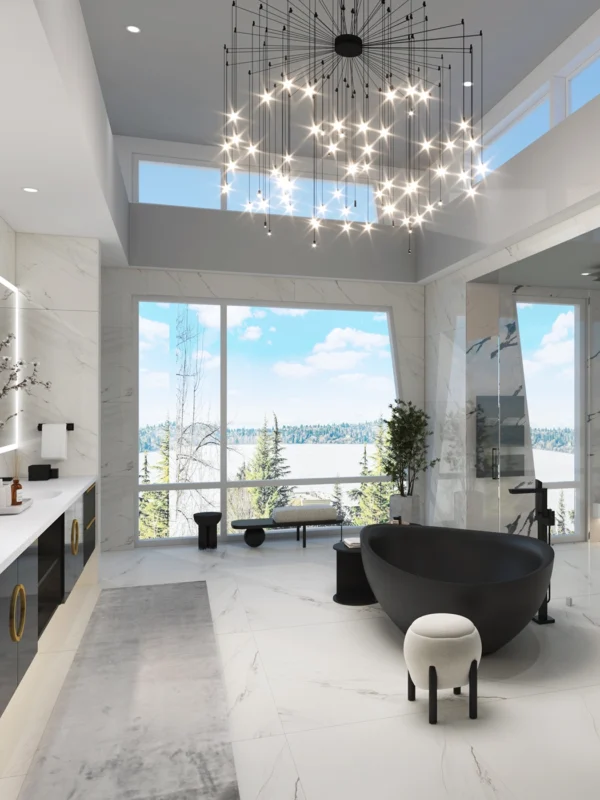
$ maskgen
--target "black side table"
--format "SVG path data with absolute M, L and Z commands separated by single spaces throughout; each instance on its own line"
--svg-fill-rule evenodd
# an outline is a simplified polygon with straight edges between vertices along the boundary
M 342 542 L 338 542 L 332 547 L 336 551 L 337 569 L 337 591 L 333 598 L 335 602 L 344 605 L 355 606 L 375 604 L 377 601 L 367 580 L 362 560 L 361 548 L 349 548 Z
M 194 520 L 198 527 L 198 549 L 217 549 L 217 526 L 222 517 L 222 512 L 201 512 L 194 514 Z

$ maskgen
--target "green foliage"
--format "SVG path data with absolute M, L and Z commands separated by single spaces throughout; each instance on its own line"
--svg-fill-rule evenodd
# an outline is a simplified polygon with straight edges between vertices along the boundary
M 354 525 L 366 525 L 385 522 L 389 520 L 389 500 L 394 486 L 388 482 L 362 483 L 359 488 L 350 493 L 351 500 L 356 504 L 352 509 L 351 518 Z M 361 475 L 385 475 L 384 463 L 387 450 L 387 443 L 388 435 L 384 422 L 380 420 L 375 437 L 375 452 L 369 461 L 365 446 L 361 463 Z
M 140 539 L 168 538 L 169 532 L 169 491 L 164 491 L 142 493 L 140 500 L 140 508 L 139 531 Z M 158 465 L 158 483 L 169 483 L 169 462 L 171 431 L 171 426 L 168 421 L 163 424 L 159 448 L 160 458 Z M 148 461 L 146 454 L 141 476 L 142 483 L 150 483 Z
M 418 408 L 411 402 L 396 400 L 395 404 L 390 405 L 392 415 L 390 420 L 385 420 L 389 432 L 383 460 L 383 473 L 390 475 L 402 496 L 412 496 L 416 479 L 420 473 L 435 465 L 439 460 L 429 461 L 427 457 L 428 437 L 433 434 L 429 429 L 430 418 L 424 411 Z
M 290 472 L 284 453 L 284 448 L 276 414 L 273 414 L 274 425 L 271 431 L 268 426 L 266 417 L 263 426 L 259 432 L 253 457 L 248 467 L 246 476 L 248 480 L 266 480 L 285 479 Z M 289 503 L 293 492 L 292 487 L 262 486 L 264 487 L 253 487 L 248 490 L 250 495 L 253 515 L 259 517 L 270 517 L 274 508 Z
M 567 428 L 531 428 L 531 440 L 533 449 L 546 450 L 556 452 L 575 453 L 575 433 L 573 429 Z
M 565 499 L 564 490 L 560 490 L 558 506 L 556 513 L 556 534 L 568 534 L 567 525 L 567 516 Z

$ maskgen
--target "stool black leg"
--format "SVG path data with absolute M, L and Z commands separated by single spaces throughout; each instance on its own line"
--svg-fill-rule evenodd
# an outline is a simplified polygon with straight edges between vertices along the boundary
M 306 548 L 306 525 L 303 525 L 303 548 Z
M 300 540 L 300 527 L 298 524 L 297 529 L 297 542 L 301 541 Z
M 469 675 L 469 715 L 471 719 L 477 719 L 478 711 L 477 686 L 477 667 L 478 669 L 477 661 L 474 660 L 471 665 Z
M 453 690 L 454 695 L 461 695 L 461 687 L 455 687 Z
M 430 724 L 437 724 L 437 674 L 434 666 L 430 666 L 429 671 L 429 720 Z
M 416 696 L 415 685 L 411 677 L 409 672 L 408 675 L 408 701 L 416 701 Z

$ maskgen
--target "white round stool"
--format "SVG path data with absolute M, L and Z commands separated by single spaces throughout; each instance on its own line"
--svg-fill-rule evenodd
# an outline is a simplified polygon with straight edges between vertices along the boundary
M 404 654 L 408 672 L 408 700 L 415 701 L 415 687 L 429 690 L 429 722 L 435 725 L 437 721 L 437 690 L 453 688 L 456 695 L 460 694 L 462 686 L 469 684 L 469 715 L 471 719 L 477 719 L 477 670 L 482 654 L 481 638 L 474 624 L 467 618 L 452 614 L 432 614 L 416 619 L 406 633 L 404 644 Z

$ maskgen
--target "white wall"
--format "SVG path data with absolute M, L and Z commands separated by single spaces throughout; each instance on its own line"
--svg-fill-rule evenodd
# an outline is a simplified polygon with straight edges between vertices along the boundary
M 483 265 L 483 272 L 500 268 L 553 245 L 600 227 L 600 154 L 596 141 L 596 132 L 600 126 L 600 97 L 597 97 L 512 159 L 496 172 L 489 175 L 475 200 L 458 200 L 449 205 L 418 241 L 418 274 L 420 280 L 428 280 L 455 269 Z
M 131 232 L 130 261 L 133 266 L 232 272 L 284 276 L 412 282 L 415 278 L 416 259 L 408 254 L 406 238 L 398 228 L 374 228 L 371 235 L 356 231 L 352 236 L 342 233 L 338 225 L 333 229 L 323 225 L 317 249 L 311 246 L 312 234 L 305 219 L 284 217 L 273 221 L 271 238 L 266 235 L 262 221 L 240 213 L 206 209 L 194 209 L 134 203 L 131 207 Z
M 103 269 L 102 280 L 102 359 L 101 374 L 102 412 L 101 472 L 103 521 L 102 550 L 128 549 L 133 547 L 136 524 L 136 499 L 138 483 L 138 441 L 136 401 L 137 369 L 137 313 L 136 298 L 203 300 L 223 299 L 258 304 L 305 303 L 311 305 L 386 308 L 392 313 L 394 345 L 400 396 L 423 406 L 424 340 L 423 336 L 424 294 L 422 287 L 369 281 L 345 281 L 294 279 L 224 273 L 207 273 L 188 270 L 118 269 Z

